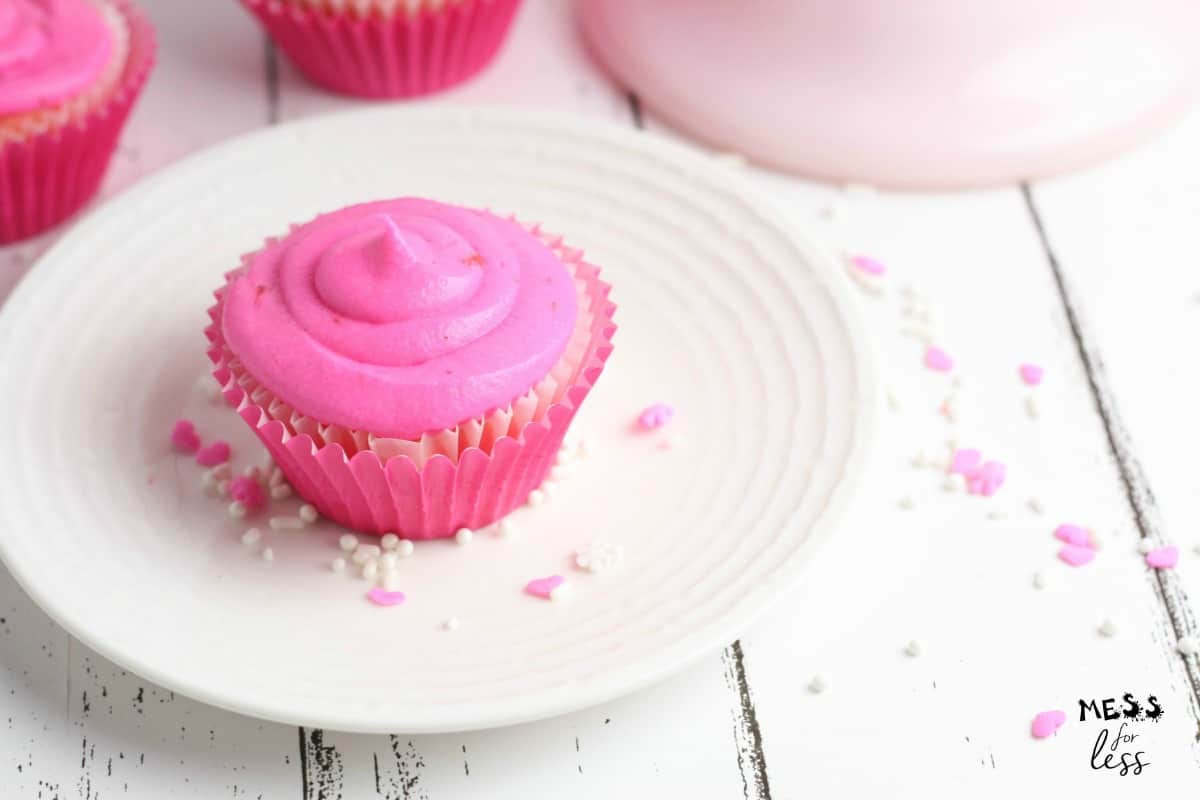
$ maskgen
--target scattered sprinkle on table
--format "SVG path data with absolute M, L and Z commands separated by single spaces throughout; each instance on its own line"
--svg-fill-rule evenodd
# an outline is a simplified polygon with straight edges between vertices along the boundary
M 1031 386 L 1038 386 L 1042 381 L 1044 374 L 1044 369 L 1040 366 L 1029 363 L 1020 364 L 1019 371 L 1020 377 L 1025 384 Z
M 942 349 L 932 345 L 926 348 L 924 359 L 924 363 L 926 367 L 932 370 L 942 372 L 948 372 L 952 370 L 954 365 L 953 359 Z
M 347 533 L 340 536 L 338 542 L 340 549 L 346 552 L 353 552 L 358 546 L 358 540 L 355 535 Z
M 1150 552 L 1158 547 L 1157 543 L 1154 539 L 1148 538 L 1143 538 L 1138 541 L 1137 548 L 1139 552 L 1145 555 L 1150 553 Z
M 269 520 L 269 526 L 275 530 L 301 530 L 304 526 L 303 521 L 297 517 L 281 516 L 272 516 Z
M 343 558 L 339 557 L 333 559 L 330 564 L 331 570 L 336 573 L 344 573 L 347 566 L 347 561 Z
M 170 441 L 173 448 L 180 452 L 187 453 L 195 453 L 201 446 L 201 439 L 195 431 L 194 424 L 188 419 L 179 419 L 175 423 L 170 434 Z
M 1025 408 L 1027 416 L 1031 419 L 1037 419 L 1039 416 L 1039 412 L 1036 400 L 1032 394 L 1025 397 Z
M 915 506 L 915 502 L 911 496 L 903 496 L 898 502 L 899 507 L 904 510 L 912 510 Z
M 532 580 L 527 583 L 524 590 L 527 594 L 544 599 L 553 600 L 565 590 L 567 583 L 564 577 L 559 574 Z
M 1031 730 L 1033 737 L 1037 739 L 1043 739 L 1052 735 L 1063 725 L 1066 719 L 1065 711 L 1058 710 L 1049 710 L 1038 713 L 1033 720 Z
M 442 628 L 447 631 L 452 631 L 457 630 L 460 626 L 460 621 L 455 617 L 451 617 L 442 622 Z
M 1167 545 L 1151 550 L 1145 554 L 1145 560 L 1147 565 L 1156 569 L 1173 569 L 1177 564 L 1179 557 L 1179 551 L 1177 547 L 1173 545 Z
M 231 517 L 235 519 L 241 519 L 245 517 L 247 513 L 247 507 L 242 503 L 235 500 L 228 505 L 228 512 Z
M 1053 536 L 1063 542 L 1074 545 L 1085 546 L 1090 546 L 1090 538 L 1088 530 L 1074 524 L 1068 523 L 1062 523 L 1053 531 Z
M 853 255 L 848 258 L 849 265 L 865 274 L 877 277 L 884 275 L 886 272 L 886 266 L 880 261 L 872 257 L 865 255 Z
M 618 566 L 624 561 L 624 545 L 601 542 L 593 542 L 575 553 L 575 563 L 578 568 L 587 570 L 593 573 L 599 573 Z
M 534 489 L 529 494 L 527 498 L 527 505 L 531 507 L 538 507 L 544 504 L 546 497 L 545 493 L 540 489 Z
M 1042 514 L 1044 511 L 1044 507 L 1040 499 L 1034 497 L 1028 498 L 1027 504 L 1028 508 L 1035 514 Z
M 395 550 L 399 542 L 399 537 L 394 533 L 390 533 L 390 532 L 383 535 L 380 540 L 380 546 L 386 551 L 390 551 Z
M 218 441 L 200 449 L 196 453 L 196 462 L 202 466 L 211 467 L 229 461 L 232 453 L 230 445 L 224 441 Z
M 1189 656 L 1197 654 L 1200 650 L 1200 639 L 1192 635 L 1185 635 L 1178 640 L 1176 648 L 1179 653 L 1185 656 Z
M 651 430 L 659 428 L 670 422 L 676 412 L 672 407 L 663 403 L 656 403 L 643 410 L 637 418 L 637 426 L 643 430 Z
M 264 561 L 270 562 L 274 560 L 274 553 L 272 548 L 266 546 L 261 552 L 261 556 Z
M 456 531 L 454 538 L 457 545 L 462 546 L 468 546 L 472 541 L 473 537 L 473 533 L 471 529 L 464 527 Z
M 400 539 L 397 545 L 396 551 L 398 556 L 402 558 L 406 558 L 412 555 L 414 551 L 414 545 L 412 541 L 407 539 Z
M 298 516 L 305 524 L 312 524 L 318 519 L 319 515 L 315 507 L 310 504 L 302 504 L 298 510 Z
M 817 694 L 824 692 L 827 688 L 826 682 L 819 676 L 814 676 L 808 684 L 807 688 L 810 693 Z
M 405 602 L 406 598 L 405 593 L 398 591 L 388 591 L 379 587 L 374 587 L 367 592 L 366 596 L 370 601 L 376 605 L 385 607 L 399 605 Z
M 915 658 L 921 654 L 921 646 L 916 640 L 912 640 L 905 646 L 905 653 L 910 657 Z
M 1091 562 L 1094 558 L 1096 554 L 1095 550 L 1087 546 L 1068 544 L 1064 544 L 1058 552 L 1059 559 L 1073 567 L 1077 567 L 1085 565 Z
M 253 527 L 247 530 L 242 534 L 241 539 L 242 543 L 246 545 L 253 545 L 262 539 L 262 533 L 260 529 Z
M 1116 627 L 1111 620 L 1105 619 L 1097 629 L 1100 635 L 1106 638 L 1112 638 L 1116 633 Z
M 1035 589 L 1040 590 L 1045 587 L 1045 580 L 1043 572 L 1035 572 L 1032 578 L 1032 584 Z
M 245 476 L 236 476 L 230 481 L 229 490 L 230 497 L 243 506 L 246 511 L 256 511 L 266 503 L 266 497 L 261 485 L 253 477 Z

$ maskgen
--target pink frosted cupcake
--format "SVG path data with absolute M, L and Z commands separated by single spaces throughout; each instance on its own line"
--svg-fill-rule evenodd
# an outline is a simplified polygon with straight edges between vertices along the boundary
M 341 93 L 374 98 L 401 98 L 436 92 L 466 80 L 488 64 L 502 44 L 520 0 L 241 0 L 263 25 L 290 60 L 315 83 Z
M 231 403 L 261 439 L 294 488 L 326 517 L 357 530 L 424 539 L 451 536 L 460 528 L 482 529 L 522 504 L 550 470 L 571 419 L 601 371 L 611 349 L 613 305 L 595 267 L 557 237 L 487 213 L 409 197 L 357 205 L 321 216 L 248 256 L 217 293 L 208 334 L 215 375 Z
M 34 236 L 70 216 L 94 194 L 104 173 L 125 120 L 151 69 L 155 51 L 154 33 L 144 16 L 123 0 L 5 0 L 0 3 L 0 244 Z

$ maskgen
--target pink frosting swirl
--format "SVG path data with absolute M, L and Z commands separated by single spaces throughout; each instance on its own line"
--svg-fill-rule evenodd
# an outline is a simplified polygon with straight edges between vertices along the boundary
M 0 115 L 26 113 L 58 105 L 81 93 L 99 79 L 113 52 L 113 35 L 95 5 L 87 0 L 3 0 L 0 4 Z
M 408 198 L 356 205 L 319 217 L 259 252 L 229 284 L 222 319 L 224 337 L 235 355 L 256 379 L 299 412 L 325 422 L 386 436 L 411 438 L 461 423 L 511 403 L 547 374 L 562 355 L 574 327 L 577 310 L 573 278 L 548 248 L 516 223 L 485 213 L 420 199 Z

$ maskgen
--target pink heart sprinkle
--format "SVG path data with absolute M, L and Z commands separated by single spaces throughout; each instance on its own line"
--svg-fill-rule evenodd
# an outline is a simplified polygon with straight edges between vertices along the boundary
M 1090 562 L 1094 559 L 1096 552 L 1089 546 L 1070 544 L 1064 544 L 1060 549 L 1057 556 L 1066 563 L 1074 567 L 1082 566 Z
M 932 370 L 943 372 L 947 372 L 953 369 L 953 361 L 949 355 L 943 350 L 934 346 L 929 346 L 926 351 L 924 359 L 925 366 Z
M 981 452 L 976 449 L 960 449 L 955 451 L 948 472 L 953 473 L 963 474 L 965 476 L 978 464 L 981 458 Z
M 881 262 L 871 257 L 863 255 L 856 255 L 850 258 L 850 263 L 856 268 L 864 273 L 875 276 L 882 276 L 886 271 L 886 266 Z
M 1003 485 L 1006 475 L 1006 468 L 1003 463 L 995 461 L 988 461 L 967 473 L 967 487 L 970 494 L 991 497 Z
M 1175 567 L 1178 561 L 1179 556 L 1179 552 L 1177 547 L 1173 545 L 1169 545 L 1150 550 L 1145 556 L 1146 564 L 1157 569 L 1171 569 Z
M 1091 547 L 1091 538 L 1088 530 L 1073 524 L 1065 523 L 1058 526 L 1053 533 L 1054 537 L 1068 544 L 1079 546 L 1084 546 Z
M 199 450 L 196 454 L 196 462 L 202 466 L 210 467 L 227 462 L 231 456 L 231 447 L 227 442 L 221 441 L 217 441 Z
M 366 595 L 369 600 L 373 603 L 380 606 L 392 606 L 399 605 L 405 602 L 406 598 L 405 593 L 398 591 L 388 591 L 380 587 L 376 587 L 369 590 Z
M 178 451 L 192 453 L 198 450 L 201 445 L 201 439 L 196 433 L 192 421 L 181 419 L 174 424 L 170 436 L 171 445 Z
M 1049 710 L 1038 713 L 1035 717 L 1032 723 L 1032 734 L 1034 738 L 1039 739 L 1045 738 L 1053 734 L 1065 723 L 1066 715 L 1064 711 L 1060 710 Z
M 1044 375 L 1044 369 L 1037 365 L 1027 363 L 1019 365 L 1019 373 L 1021 378 L 1025 384 L 1032 386 L 1036 386 L 1040 384 Z
M 563 576 L 559 575 L 553 575 L 548 577 L 532 580 L 528 582 L 525 588 L 525 592 L 531 595 L 546 599 L 550 599 L 555 590 L 564 584 L 565 580 Z
M 668 423 L 673 417 L 675 412 L 671 406 L 662 403 L 658 403 L 648 407 L 642 411 L 638 418 L 637 422 L 639 427 L 644 430 L 650 430 L 658 428 Z
M 254 510 L 263 506 L 266 501 L 266 496 L 260 484 L 254 479 L 248 476 L 237 476 L 231 480 L 229 487 L 229 494 L 232 499 L 243 504 L 247 510 Z

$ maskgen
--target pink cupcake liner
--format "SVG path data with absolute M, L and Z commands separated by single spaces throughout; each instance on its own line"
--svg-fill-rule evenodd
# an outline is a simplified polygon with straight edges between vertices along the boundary
M 599 268 L 582 261 L 582 252 L 535 228 L 531 228 L 574 274 L 580 299 L 580 324 L 560 362 L 545 379 L 511 406 L 448 430 L 427 433 L 418 441 L 395 440 L 327 425 L 294 411 L 246 373 L 226 345 L 220 330 L 225 288 L 216 291 L 217 302 L 209 311 L 212 323 L 206 330 L 214 375 L 223 387 L 224 396 L 256 433 L 295 490 L 326 517 L 355 530 L 380 534 L 393 531 L 413 540 L 451 537 L 460 528 L 482 529 L 516 509 L 540 485 L 553 464 L 570 423 L 601 372 L 612 349 L 614 303 L 608 300 L 610 287 L 599 279 Z
M 464 81 L 489 63 L 500 47 L 521 0 L 448 0 L 438 9 L 425 4 L 412 13 L 402 6 L 390 12 L 375 10 L 364 12 L 306 7 L 284 0 L 242 0 L 290 60 L 313 82 L 337 92 L 371 98 L 400 98 L 432 93 Z
M 156 40 L 152 26 L 142 12 L 124 0 L 111 0 L 120 11 L 129 29 L 129 54 L 119 83 L 105 99 L 83 116 L 49 129 L 31 131 L 27 137 L 0 143 L 0 245 L 35 236 L 65 220 L 81 208 L 96 192 L 105 173 L 123 126 L 150 73 L 156 55 Z

